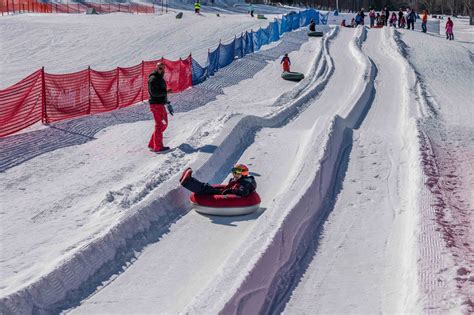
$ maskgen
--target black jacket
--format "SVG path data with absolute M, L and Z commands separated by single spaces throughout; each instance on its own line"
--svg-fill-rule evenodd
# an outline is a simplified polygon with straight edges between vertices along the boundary
M 223 193 L 226 194 L 233 194 L 241 196 L 246 196 L 256 190 L 257 186 L 256 182 L 253 176 L 243 176 L 237 180 L 233 178 L 231 178 L 229 182 L 225 188 L 224 189 Z
M 168 101 L 167 98 L 167 86 L 162 74 L 159 74 L 156 70 L 150 74 L 148 80 L 149 104 L 164 104 Z

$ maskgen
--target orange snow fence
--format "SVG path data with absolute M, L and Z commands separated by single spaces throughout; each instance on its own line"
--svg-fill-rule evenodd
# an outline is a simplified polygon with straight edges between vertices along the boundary
M 15 13 L 26 12 L 48 13 L 52 13 L 52 4 L 48 3 L 44 3 L 38 2 L 34 0 L 0 0 L 0 11 L 2 15 L 5 13 L 11 12 Z
M 126 68 L 119 67 L 110 71 L 97 71 L 89 68 L 79 72 L 68 74 L 50 74 L 41 69 L 14 85 L 4 90 L 0 90 L 0 137 L 12 134 L 40 121 L 50 123 L 81 116 L 109 111 L 129 106 L 148 99 L 148 76 L 156 67 L 156 63 L 160 61 L 166 65 L 165 79 L 169 88 L 175 93 L 185 90 L 192 85 L 192 60 L 191 55 L 185 59 L 174 61 L 163 59 L 152 61 L 144 61 L 140 64 Z
M 113 13 L 117 12 L 132 13 L 139 13 L 152 14 L 156 12 L 154 6 L 149 6 L 132 3 L 128 4 L 120 4 L 122 3 L 115 4 L 98 2 L 100 3 L 85 2 L 83 3 L 48 3 L 38 2 L 35 0 L 0 0 L 0 10 L 1 14 L 12 12 L 13 13 L 31 12 L 42 13 L 85 13 L 88 8 L 94 8 L 99 13 Z

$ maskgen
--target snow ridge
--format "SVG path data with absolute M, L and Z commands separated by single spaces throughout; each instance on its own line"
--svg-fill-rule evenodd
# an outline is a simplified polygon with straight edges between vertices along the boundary
M 349 111 L 345 117 L 344 117 L 349 128 L 358 129 L 368 112 L 375 96 L 375 87 L 374 82 L 377 75 L 377 68 L 372 60 L 366 55 L 361 50 L 363 42 L 367 39 L 367 27 L 361 27 L 357 29 L 358 36 L 353 38 L 350 46 L 351 52 L 358 61 L 358 62 L 364 66 L 363 75 L 363 80 L 359 81 L 356 90 L 361 90 L 362 92 L 354 104 L 350 107 Z

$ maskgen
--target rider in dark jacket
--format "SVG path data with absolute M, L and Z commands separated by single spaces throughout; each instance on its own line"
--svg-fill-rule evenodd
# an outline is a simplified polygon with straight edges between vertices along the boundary
M 216 194 L 227 195 L 231 194 L 241 196 L 247 196 L 256 190 L 257 186 L 256 182 L 253 176 L 249 176 L 248 167 L 242 164 L 236 164 L 232 170 L 233 178 L 230 179 L 228 184 L 226 185 L 215 187 L 207 183 L 203 183 L 192 177 L 192 168 L 187 168 L 183 173 L 180 180 L 182 186 L 197 194 L 216 195 Z
M 149 100 L 149 104 L 163 104 L 167 103 L 167 87 L 166 82 L 164 79 L 164 72 L 160 72 L 156 70 L 149 75 L 148 82 Z

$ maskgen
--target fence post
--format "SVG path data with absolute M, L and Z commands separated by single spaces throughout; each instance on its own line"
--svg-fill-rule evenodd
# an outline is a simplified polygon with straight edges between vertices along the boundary
M 242 31 L 241 34 L 241 38 L 240 36 L 241 40 L 241 56 L 242 56 L 241 58 L 245 57 L 244 56 L 244 36 Z
M 143 103 L 144 99 L 144 84 L 145 80 L 144 75 L 144 62 L 142 59 L 141 67 L 142 83 L 141 100 Z
M 89 101 L 87 114 L 90 114 L 91 112 L 91 87 L 92 89 L 91 82 L 91 69 L 89 65 L 88 67 L 88 75 L 89 91 Z
M 119 108 L 119 67 L 117 67 L 116 70 L 116 96 L 117 108 Z
M 41 70 L 42 88 L 42 122 L 43 124 L 47 124 L 48 122 L 46 106 L 46 96 L 45 79 L 45 75 L 44 68 L 43 66 Z

